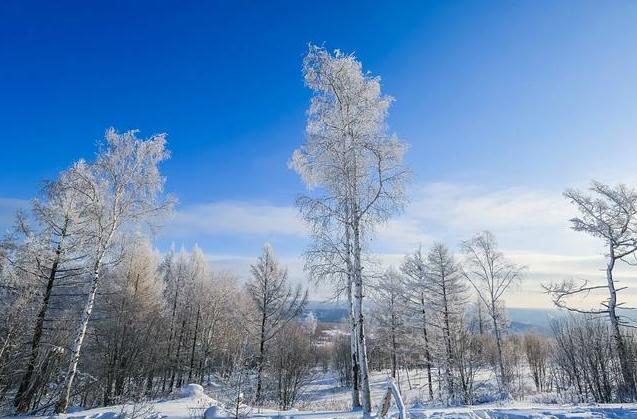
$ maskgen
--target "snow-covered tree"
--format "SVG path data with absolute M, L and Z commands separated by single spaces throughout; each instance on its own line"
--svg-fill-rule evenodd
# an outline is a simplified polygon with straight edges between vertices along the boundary
M 633 263 L 637 254 L 637 191 L 622 184 L 615 187 L 594 181 L 590 188 L 592 195 L 587 195 L 579 191 L 570 189 L 565 192 L 565 196 L 580 212 L 579 216 L 571 219 L 572 227 L 575 231 L 580 231 L 602 240 L 607 250 L 606 257 L 606 284 L 591 285 L 587 282 L 577 284 L 571 280 L 545 286 L 556 306 L 575 312 L 597 315 L 607 315 L 612 329 L 615 348 L 619 356 L 626 400 L 633 401 L 637 400 L 637 392 L 634 359 L 628 352 L 621 326 L 631 323 L 630 319 L 621 315 L 619 310 L 624 309 L 625 302 L 618 301 L 618 293 L 627 287 L 618 287 L 614 272 L 617 262 Z M 569 303 L 569 298 L 576 296 L 583 296 L 597 290 L 604 290 L 608 292 L 608 298 L 601 304 L 602 308 L 584 309 L 577 308 Z
M 457 338 L 464 328 L 462 321 L 466 300 L 466 288 L 462 274 L 462 269 L 446 246 L 440 243 L 435 243 L 427 255 L 426 266 L 428 279 L 426 287 L 429 298 L 432 313 L 435 317 L 434 323 L 438 329 L 441 343 L 438 356 L 438 364 L 444 371 L 446 384 L 445 389 L 448 397 L 451 401 L 456 398 L 455 374 L 458 364 L 454 352 L 454 348 Z
M 158 274 L 159 264 L 159 255 L 147 239 L 137 235 L 125 243 L 124 251 L 118 264 L 104 272 L 103 299 L 96 301 L 96 312 L 108 321 L 99 322 L 94 327 L 96 335 L 101 337 L 92 346 L 94 359 L 91 363 L 101 367 L 105 378 L 103 400 L 106 405 L 111 404 L 113 400 L 127 400 L 129 396 L 137 396 L 143 393 L 143 381 L 148 375 L 149 361 L 156 356 L 156 344 L 155 339 L 162 326 L 163 298 L 162 300 L 163 284 Z
M 307 291 L 302 291 L 301 286 L 293 287 L 289 284 L 287 269 L 281 265 L 275 256 L 271 246 L 266 244 L 256 263 L 251 266 L 252 277 L 246 285 L 246 289 L 256 312 L 254 316 L 245 316 L 249 322 L 250 329 L 256 336 L 258 340 L 257 371 L 257 382 L 255 400 L 257 404 L 262 403 L 263 375 L 266 358 L 267 345 L 282 329 L 289 322 L 300 315 L 307 300 Z
M 79 219 L 84 226 L 85 238 L 91 250 L 89 267 L 92 277 L 90 287 L 77 329 L 76 336 L 71 348 L 69 365 L 55 410 L 58 413 L 64 412 L 68 405 L 77 369 L 78 362 L 100 282 L 102 271 L 105 263 L 115 250 L 117 239 L 129 226 L 146 221 L 170 209 L 172 201 L 160 199 L 160 195 L 163 189 L 164 180 L 159 171 L 159 164 L 169 156 L 165 146 L 166 140 L 164 135 L 157 135 L 145 140 L 136 138 L 136 131 L 131 131 L 121 134 L 110 128 L 106 133 L 104 145 L 93 164 L 80 160 L 70 169 L 64 187 L 72 190 L 81 197 Z
M 340 297 L 344 294 L 348 300 L 349 318 L 350 359 L 347 364 L 351 366 L 351 371 L 348 375 L 351 379 L 351 391 L 352 408 L 360 408 L 359 357 L 358 344 L 353 293 L 353 270 L 351 236 L 351 230 L 334 216 L 338 212 L 330 206 L 330 202 L 326 199 L 314 199 L 302 197 L 298 201 L 302 216 L 311 228 L 311 244 L 305 252 L 305 263 L 304 268 L 310 281 L 317 283 L 331 281 L 334 287 L 336 297 Z
M 275 382 L 278 405 L 281 410 L 288 410 L 294 406 L 314 377 L 313 371 L 314 365 L 314 354 L 315 348 L 309 338 L 307 329 L 297 322 L 293 321 L 286 324 L 281 331 L 274 339 L 272 352 L 269 356 Z
M 398 271 L 390 266 L 374 285 L 373 299 L 375 303 L 374 309 L 376 325 L 375 330 L 378 340 L 383 344 L 383 349 L 389 353 L 391 366 L 391 377 L 396 378 L 399 354 L 405 342 L 406 328 L 406 298 L 405 294 L 404 283 Z
M 511 286 L 522 278 L 524 268 L 509 261 L 497 248 L 497 243 L 492 233 L 485 231 L 476 235 L 472 239 L 462 242 L 461 250 L 464 255 L 463 274 L 473 287 L 477 295 L 484 305 L 492 324 L 496 345 L 496 374 L 500 388 L 505 392 L 507 385 L 502 349 L 502 330 L 504 321 L 504 296 Z
M 183 384 L 184 379 L 190 382 L 195 372 L 195 360 L 197 346 L 203 342 L 202 330 L 209 311 L 216 311 L 220 309 L 214 302 L 213 283 L 213 276 L 204 252 L 196 245 L 190 252 L 183 248 L 177 253 L 172 247 L 164 259 L 161 266 L 165 287 L 164 296 L 167 302 L 167 316 L 169 320 L 169 324 L 166 349 L 164 359 L 167 365 L 162 378 L 162 391 L 170 390 Z
M 545 337 L 532 333 L 526 333 L 523 338 L 524 351 L 532 379 L 538 392 L 545 391 L 549 353 L 551 349 L 551 342 Z
M 315 196 L 299 199 L 302 212 L 318 208 L 327 217 L 339 225 L 351 266 L 347 266 L 352 287 L 362 402 L 365 412 L 371 412 L 371 406 L 363 305 L 365 276 L 363 272 L 362 255 L 365 241 L 374 225 L 387 219 L 401 207 L 404 199 L 403 187 L 406 171 L 401 162 L 406 145 L 387 133 L 386 118 L 391 98 L 381 94 L 380 79 L 363 72 L 361 63 L 353 56 L 337 51 L 333 54 L 320 47 L 311 45 L 303 66 L 306 85 L 314 92 L 308 114 L 305 143 L 294 152 L 290 165 L 301 177 L 309 189 L 315 191 Z
M 32 275 L 42 283 L 41 300 L 32 330 L 32 336 L 30 340 L 30 351 L 24 373 L 14 400 L 16 412 L 23 413 L 27 411 L 38 388 L 33 381 L 34 375 L 38 375 L 37 366 L 40 360 L 41 342 L 44 335 L 44 325 L 52 305 L 56 305 L 53 293 L 60 283 L 75 279 L 84 272 L 82 264 L 84 257 L 83 239 L 85 238 L 84 226 L 80 218 L 82 197 L 76 190 L 68 187 L 70 172 L 62 172 L 58 180 L 45 183 L 40 199 L 34 200 L 32 210 L 34 225 L 28 226 L 24 216 L 18 216 L 18 231 L 22 239 L 6 257 L 12 266 L 19 272 Z
M 429 328 L 430 304 L 427 295 L 428 281 L 426 260 L 422 253 L 420 246 L 414 253 L 405 257 L 401 266 L 401 271 L 405 276 L 405 290 L 407 294 L 408 304 L 408 308 L 414 314 L 408 318 L 411 326 L 422 333 L 423 343 L 423 350 L 425 361 L 425 365 L 427 372 L 429 398 L 433 400 L 433 384 L 431 371 L 433 366 L 431 340 L 432 336 L 428 330 Z

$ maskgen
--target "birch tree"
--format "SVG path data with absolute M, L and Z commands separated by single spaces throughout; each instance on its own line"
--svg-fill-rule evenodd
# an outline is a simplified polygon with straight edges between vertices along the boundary
M 591 195 L 587 195 L 579 191 L 570 189 L 563 194 L 580 212 L 579 216 L 571 219 L 572 227 L 575 231 L 583 232 L 602 240 L 607 250 L 606 255 L 606 284 L 590 284 L 586 282 L 579 284 L 569 280 L 546 286 L 547 292 L 551 295 L 556 306 L 570 311 L 596 315 L 608 316 L 613 336 L 614 345 L 620 360 L 621 372 L 624 385 L 623 394 L 628 401 L 637 401 L 637 394 L 634 359 L 629 353 L 626 347 L 625 337 L 622 333 L 622 326 L 630 323 L 629 319 L 619 314 L 619 310 L 626 308 L 624 302 L 618 300 L 618 293 L 627 288 L 617 286 L 618 279 L 614 276 L 614 269 L 619 261 L 635 265 L 637 250 L 637 191 L 622 184 L 613 187 L 593 180 L 590 190 Z M 585 295 L 602 289 L 608 293 L 608 298 L 601 303 L 602 308 L 580 309 L 570 303 L 570 298 Z
M 282 267 L 276 258 L 270 245 L 266 244 L 261 255 L 258 259 L 257 263 L 251 266 L 252 279 L 246 284 L 247 292 L 256 310 L 256 316 L 248 318 L 251 323 L 252 329 L 256 331 L 258 342 L 257 373 L 257 383 L 255 399 L 257 404 L 261 403 L 263 387 L 263 373 L 265 364 L 266 346 L 281 330 L 288 323 L 300 314 L 307 300 L 307 291 L 303 292 L 300 286 L 294 288 L 290 286 L 286 268 Z
M 27 364 L 14 399 L 14 404 L 18 413 L 26 413 L 37 389 L 32 378 L 38 374 L 37 366 L 40 356 L 41 343 L 44 333 L 44 324 L 53 302 L 53 291 L 60 281 L 68 280 L 82 273 L 81 264 L 84 255 L 82 247 L 83 225 L 79 218 L 80 210 L 80 196 L 73 189 L 65 187 L 70 176 L 68 172 L 62 172 L 58 180 L 45 183 L 41 198 L 33 201 L 32 213 L 36 227 L 32 230 L 21 215 L 18 220 L 19 229 L 24 239 L 22 243 L 13 255 L 20 255 L 16 258 L 7 257 L 9 261 L 19 272 L 32 275 L 44 284 L 32 334 Z
M 81 160 L 71 168 L 65 187 L 73 190 L 82 196 L 80 217 L 85 225 L 86 238 L 91 249 L 89 270 L 91 275 L 91 283 L 71 349 L 69 365 L 55 410 L 57 414 L 64 412 L 68 405 L 83 343 L 85 338 L 101 277 L 103 266 L 114 249 L 118 235 L 123 233 L 128 226 L 145 221 L 170 209 L 172 201 L 160 199 L 164 181 L 160 174 L 158 165 L 170 155 L 165 148 L 165 135 L 161 134 L 144 140 L 136 138 L 136 131 L 129 131 L 121 134 L 112 129 L 106 131 L 104 148 L 99 152 L 95 161 L 91 164 Z
M 358 346 L 353 293 L 353 270 L 351 238 L 351 230 L 336 220 L 332 215 L 338 212 L 330 206 L 330 202 L 326 199 L 321 200 L 307 197 L 303 197 L 296 200 L 302 216 L 309 225 L 311 230 L 311 244 L 305 253 L 305 264 L 304 268 L 310 280 L 317 283 L 327 280 L 333 282 L 336 298 L 345 293 L 348 302 L 349 318 L 350 361 L 351 371 L 351 397 L 353 409 L 361 407 L 360 396 Z
M 381 94 L 380 79 L 362 71 L 362 64 L 353 56 L 336 51 L 332 54 L 320 47 L 311 46 L 304 60 L 303 72 L 306 84 L 313 92 L 306 129 L 306 142 L 293 153 L 290 165 L 300 176 L 310 191 L 314 191 L 314 196 L 301 199 L 303 206 L 314 206 L 325 209 L 326 215 L 336 222 L 346 240 L 346 248 L 351 256 L 351 264 L 348 268 L 352 287 L 354 317 L 356 333 L 362 403 L 365 412 L 371 412 L 371 403 L 363 305 L 365 276 L 363 271 L 362 254 L 366 239 L 375 225 L 386 220 L 402 207 L 404 198 L 403 187 L 406 171 L 401 162 L 406 146 L 394 136 L 388 135 L 386 123 L 387 112 L 392 99 Z
M 491 322 L 496 343 L 496 374 L 501 391 L 506 391 L 507 387 L 505 370 L 502 349 L 502 331 L 505 313 L 504 296 L 511 286 L 522 278 L 524 267 L 515 264 L 506 259 L 504 255 L 497 248 L 497 243 L 492 233 L 485 231 L 461 243 L 461 250 L 464 255 L 463 274 L 473 287 L 477 295 L 484 305 Z

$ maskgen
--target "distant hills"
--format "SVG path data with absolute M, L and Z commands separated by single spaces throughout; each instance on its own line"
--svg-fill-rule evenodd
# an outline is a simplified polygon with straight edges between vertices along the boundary
M 546 335 L 551 335 L 550 318 L 560 314 L 556 309 L 538 309 L 516 308 L 511 308 L 507 310 L 510 323 L 510 333 L 524 333 L 528 331 L 532 331 L 539 334 Z M 311 301 L 306 305 L 304 316 L 312 312 L 316 317 L 319 322 L 328 323 L 343 323 L 347 322 L 348 310 L 347 304 L 343 302 L 331 302 Z
M 510 322 L 509 333 L 522 334 L 526 332 L 534 332 L 541 335 L 550 336 L 552 333 L 550 323 L 551 318 L 559 316 L 564 313 L 556 309 L 513 308 L 512 308 L 507 308 L 507 314 Z M 346 302 L 332 302 L 310 301 L 305 308 L 304 317 L 311 312 L 315 315 L 318 321 L 324 323 L 347 323 L 348 309 Z M 623 310 L 622 315 L 632 318 L 637 323 L 637 310 Z
M 336 302 L 330 302 L 310 301 L 306 306 L 304 316 L 312 312 L 316 317 L 319 322 L 330 323 L 346 323 L 349 311 L 346 303 Z

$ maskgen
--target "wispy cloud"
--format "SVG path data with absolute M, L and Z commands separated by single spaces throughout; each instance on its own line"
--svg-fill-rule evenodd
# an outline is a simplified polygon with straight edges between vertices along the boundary
M 174 219 L 168 224 L 166 234 L 178 237 L 186 237 L 191 235 L 204 236 L 227 235 L 231 234 L 242 235 L 270 235 L 293 236 L 305 236 L 307 232 L 303 223 L 294 207 L 290 206 L 278 206 L 263 204 L 257 204 L 245 202 L 214 202 L 202 204 L 187 206 L 177 211 Z
M 4 232 L 12 226 L 15 221 L 15 217 L 18 210 L 23 209 L 25 210 L 29 208 L 30 202 L 26 200 L 14 198 L 4 197 L 0 197 L 0 232 Z
M 411 194 L 412 200 L 404 213 L 378 230 L 378 247 L 396 251 L 400 249 L 416 247 L 419 243 L 428 244 L 433 240 L 442 241 L 453 247 L 460 241 L 482 230 L 490 230 L 494 232 L 502 247 L 513 250 L 520 250 L 571 255 L 588 254 L 594 249 L 594 241 L 588 239 L 583 235 L 570 230 L 569 219 L 575 212 L 559 193 L 555 192 L 522 188 L 511 188 L 492 190 L 477 186 L 446 183 L 433 183 L 417 187 Z
M 604 267 L 603 244 L 598 240 L 571 230 L 569 219 L 576 215 L 576 210 L 563 198 L 559 192 L 518 187 L 492 190 L 480 186 L 443 183 L 434 183 L 417 187 L 411 194 L 412 200 L 403 214 L 381 227 L 373 246 L 383 263 L 396 265 L 400 263 L 405 253 L 413 251 L 420 244 L 426 247 L 434 241 L 442 241 L 455 250 L 461 240 L 469 238 L 474 234 L 485 229 L 493 232 L 506 255 L 516 262 L 528 267 L 525 279 L 506 299 L 511 306 L 527 307 L 551 306 L 551 301 L 543 291 L 541 284 L 566 278 L 585 279 L 590 281 L 603 280 L 603 273 L 599 271 Z M 626 283 L 637 285 L 637 272 L 621 267 L 618 273 Z
M 598 279 L 603 265 L 603 248 L 598 241 L 571 230 L 568 219 L 575 215 L 575 210 L 564 199 L 559 192 L 517 187 L 492 190 L 480 186 L 449 183 L 430 183 L 415 187 L 410 193 L 411 201 L 404 213 L 378 228 L 370 248 L 384 264 L 398 265 L 404 256 L 421 244 L 426 247 L 434 241 L 442 241 L 456 251 L 459 242 L 484 229 L 493 231 L 504 251 L 514 260 L 529 267 L 527 278 L 518 291 L 511 293 L 508 303 L 515 306 L 549 306 L 551 301 L 542 292 L 541 284 L 564 278 Z M 213 267 L 230 271 L 243 278 L 249 276 L 249 266 L 258 254 L 251 255 L 250 251 L 257 252 L 264 240 L 274 240 L 287 248 L 280 253 L 283 262 L 289 267 L 290 277 L 301 284 L 304 280 L 301 255 L 308 232 L 295 207 L 238 201 L 219 201 L 186 206 L 178 209 L 173 219 L 168 222 L 162 236 L 177 240 L 194 239 L 208 252 Z M 0 227 L 4 230 L 12 225 L 17 208 L 29 208 L 29 201 L 10 198 L 0 198 Z M 637 285 L 637 275 L 624 267 L 621 271 L 622 279 Z M 314 290 L 315 298 L 329 295 L 328 286 Z

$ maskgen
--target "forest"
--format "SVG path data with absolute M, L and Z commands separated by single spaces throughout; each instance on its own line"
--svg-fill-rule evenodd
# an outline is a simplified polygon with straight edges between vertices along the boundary
M 546 298 L 557 308 L 548 333 L 512 333 L 505 300 L 527 276 L 528 269 L 500 249 L 496 236 L 488 231 L 479 231 L 459 243 L 436 242 L 403 250 L 404 258 L 398 266 L 387 266 L 369 249 L 376 230 L 403 211 L 409 202 L 408 187 L 414 176 L 403 160 L 410 147 L 388 128 L 387 117 L 393 98 L 381 92 L 381 78 L 365 71 L 357 56 L 310 45 L 302 63 L 304 81 L 310 93 L 305 135 L 287 163 L 305 186 L 295 203 L 309 233 L 304 256 L 305 283 L 293 282 L 273 246 L 267 243 L 254 258 L 247 278 L 213 266 L 201 247 L 158 249 L 154 242 L 178 206 L 178 199 L 166 193 L 161 164 L 171 157 L 165 134 L 142 137 L 138 131 L 107 130 L 93 157 L 72 162 L 57 177 L 44 182 L 29 211 L 20 212 L 0 243 L 0 414 L 44 416 L 113 405 L 134 406 L 120 417 L 149 417 L 149 401 L 174 399 L 186 388 L 202 389 L 232 417 L 246 417 L 263 411 L 334 410 L 386 416 L 388 409 L 403 418 L 410 406 L 467 406 L 498 402 L 525 401 L 548 404 L 637 403 L 637 335 L 625 294 L 629 285 L 617 273 L 617 265 L 634 265 L 637 255 L 637 190 L 628 184 L 609 185 L 592 180 L 589 190 L 566 189 L 563 196 L 571 205 L 573 219 L 563 221 L 575 231 L 596 239 L 606 258 L 597 283 L 557 278 L 542 284 Z M 333 299 L 348 307 L 344 322 L 323 322 L 308 308 L 314 283 L 330 287 Z M 347 397 L 323 397 L 316 387 L 324 382 Z M 203 407 L 194 406 L 190 417 L 208 416 Z M 594 304 L 581 297 L 599 296 Z

